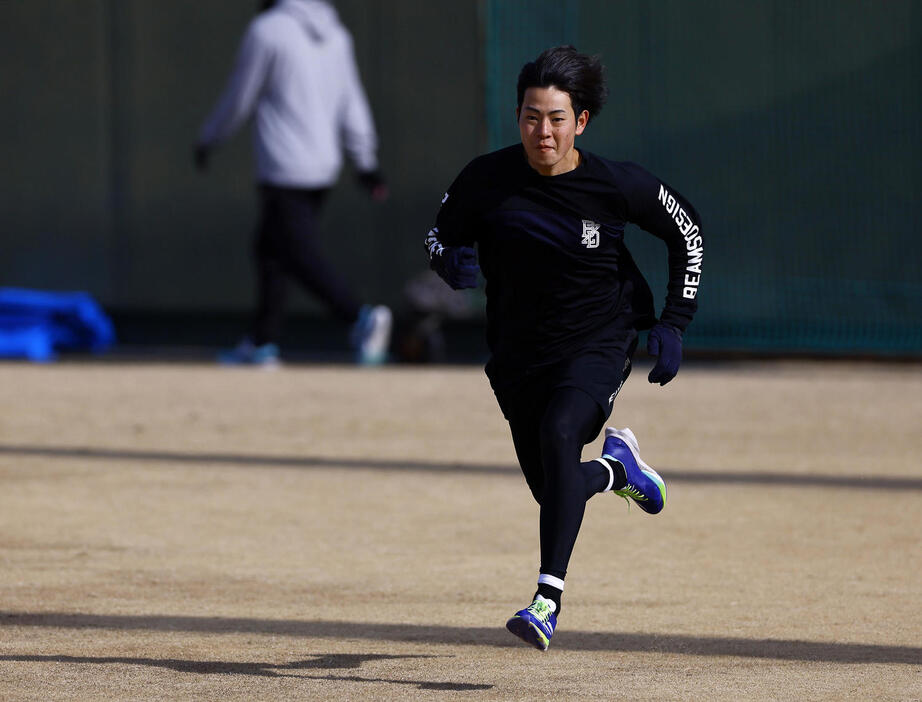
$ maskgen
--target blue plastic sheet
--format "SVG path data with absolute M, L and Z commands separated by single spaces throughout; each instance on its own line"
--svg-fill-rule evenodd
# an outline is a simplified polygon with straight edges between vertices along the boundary
M 14 288 L 0 288 L 0 358 L 23 358 L 41 362 L 54 360 L 56 352 L 67 350 L 102 352 L 114 345 L 115 334 L 112 322 L 92 297 L 86 292 L 54 292 Z

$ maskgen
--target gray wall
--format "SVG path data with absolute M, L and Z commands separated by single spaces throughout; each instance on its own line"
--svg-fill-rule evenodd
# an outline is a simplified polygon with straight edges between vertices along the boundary
M 199 126 L 224 86 L 242 33 L 256 6 L 253 0 L 5 0 L 0 3 L 0 87 L 4 108 L 0 113 L 0 252 L 0 285 L 89 290 L 107 307 L 123 310 L 247 310 L 251 304 L 250 240 L 255 214 L 249 128 L 216 153 L 206 176 L 193 170 L 190 150 Z M 445 188 L 462 165 L 484 147 L 477 3 L 464 1 L 421 3 L 410 0 L 342 0 L 336 5 L 355 38 L 359 65 L 380 133 L 382 167 L 394 197 L 382 205 L 371 203 L 346 169 L 324 216 L 324 247 L 364 298 L 394 302 L 399 296 L 401 281 L 424 267 L 423 239 Z M 294 309 L 320 311 L 306 296 L 293 296 Z

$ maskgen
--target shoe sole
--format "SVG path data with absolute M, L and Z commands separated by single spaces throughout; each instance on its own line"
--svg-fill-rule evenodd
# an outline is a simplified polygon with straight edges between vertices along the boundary
M 660 490 L 663 502 L 663 508 L 665 507 L 667 494 L 665 482 L 656 471 L 642 460 L 639 454 L 639 445 L 635 436 L 632 431 L 628 428 L 621 430 L 609 427 L 605 432 L 605 437 L 613 436 L 619 439 L 627 446 L 636 462 L 642 471 L 656 483 Z M 642 510 L 643 508 L 642 504 L 638 503 Z
M 549 640 L 535 625 L 520 617 L 514 616 L 507 621 L 506 626 L 507 630 L 528 644 L 545 653 L 549 645 Z

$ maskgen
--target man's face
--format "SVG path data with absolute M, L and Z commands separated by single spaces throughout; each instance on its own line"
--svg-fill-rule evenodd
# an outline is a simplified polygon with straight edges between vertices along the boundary
M 579 164 L 579 154 L 574 148 L 575 135 L 581 135 L 588 121 L 588 111 L 584 110 L 577 116 L 574 111 L 569 94 L 551 86 L 529 88 L 525 90 L 518 114 L 518 121 L 522 143 L 525 149 L 529 164 L 543 176 L 558 175 L 574 169 Z

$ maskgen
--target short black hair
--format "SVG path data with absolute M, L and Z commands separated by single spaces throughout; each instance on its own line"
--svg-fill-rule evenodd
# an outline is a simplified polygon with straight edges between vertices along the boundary
M 584 110 L 588 111 L 590 118 L 596 116 L 601 110 L 607 97 L 603 66 L 599 57 L 579 53 L 571 44 L 546 49 L 532 62 L 526 63 L 520 71 L 517 86 L 517 109 L 521 109 L 525 91 L 532 87 L 548 88 L 552 86 L 569 94 L 574 111 L 577 116 Z

